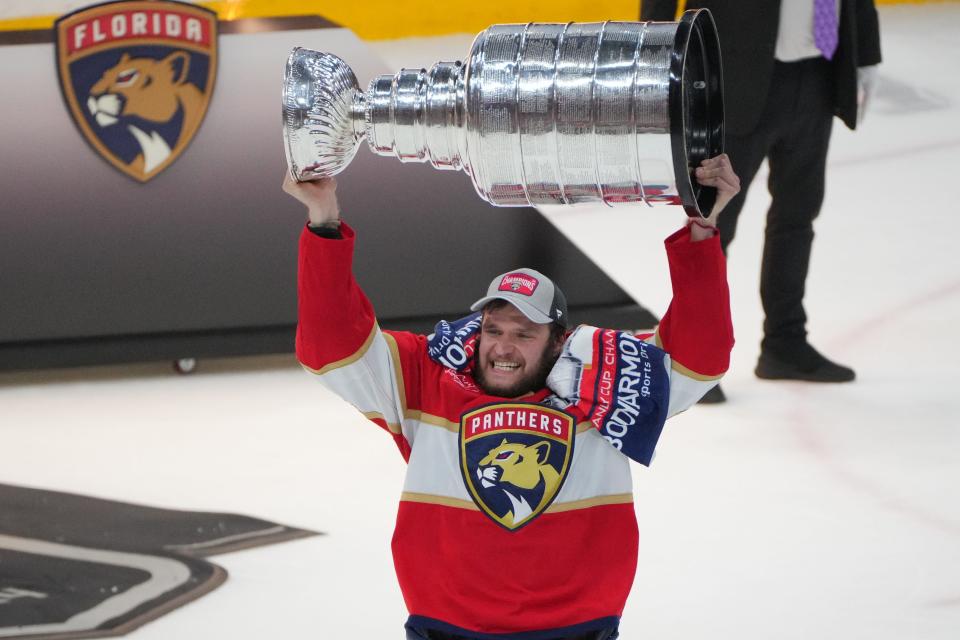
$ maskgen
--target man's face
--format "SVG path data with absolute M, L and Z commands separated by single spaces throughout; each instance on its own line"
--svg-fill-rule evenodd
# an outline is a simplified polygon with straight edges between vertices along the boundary
M 515 398 L 544 387 L 547 375 L 552 367 L 559 352 L 559 346 L 551 337 L 551 325 L 533 323 L 510 303 L 500 307 L 484 311 L 474 376 L 479 385 L 487 394 L 510 398 Z

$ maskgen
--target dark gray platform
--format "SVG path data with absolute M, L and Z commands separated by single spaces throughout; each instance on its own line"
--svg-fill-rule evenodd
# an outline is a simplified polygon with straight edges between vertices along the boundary
M 0 484 L 0 638 L 70 639 L 121 635 L 216 588 L 228 578 L 225 570 L 203 558 L 222 553 L 316 535 L 312 532 L 241 515 L 167 510 L 65 493 Z

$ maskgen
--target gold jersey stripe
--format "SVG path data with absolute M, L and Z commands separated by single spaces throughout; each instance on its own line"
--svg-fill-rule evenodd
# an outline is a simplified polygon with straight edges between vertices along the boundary
M 381 420 L 386 424 L 387 428 L 392 434 L 399 435 L 402 433 L 402 429 L 401 425 L 387 421 L 382 413 L 378 412 L 363 412 L 363 416 L 369 420 Z
M 379 330 L 378 325 L 374 323 L 372 330 L 359 349 L 351 355 L 343 359 L 330 363 L 319 369 L 313 369 L 303 364 L 302 365 L 305 370 L 316 375 L 322 375 L 331 371 L 351 364 L 362 358 L 372 345 L 373 341 Z
M 473 501 L 421 493 L 409 492 L 403 492 L 401 495 L 401 501 L 416 502 L 421 503 L 434 504 L 470 510 L 479 511 L 479 509 Z
M 682 365 L 675 361 L 671 361 L 671 366 L 673 370 L 687 377 L 700 381 L 712 381 L 721 379 L 724 374 L 710 376 L 708 375 L 700 374 Z
M 629 504 L 633 502 L 633 495 L 629 493 L 624 494 L 615 494 L 584 499 L 569 502 L 559 503 L 555 503 L 548 508 L 544 513 L 557 513 L 576 510 L 605 505 L 620 504 Z
M 599 506 L 617 504 L 630 504 L 634 501 L 631 493 L 600 496 L 574 501 L 551 505 L 544 513 L 557 513 L 589 508 Z M 480 510 L 473 501 L 430 494 L 411 492 L 402 492 L 400 501 L 434 504 L 476 511 Z
M 459 433 L 459 423 L 448 420 L 442 417 L 415 410 L 409 410 L 404 413 L 405 418 L 418 421 L 422 423 L 442 428 L 454 433 Z

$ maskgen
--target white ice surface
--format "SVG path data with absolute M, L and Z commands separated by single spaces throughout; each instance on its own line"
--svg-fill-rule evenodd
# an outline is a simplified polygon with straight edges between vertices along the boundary
M 861 131 L 849 132 L 836 120 L 826 199 L 819 221 L 807 297 L 812 342 L 833 358 L 857 367 L 856 383 L 832 386 L 761 382 L 753 376 L 762 319 L 757 290 L 763 220 L 768 198 L 761 173 L 749 195 L 729 264 L 737 345 L 724 387 L 730 399 L 726 406 L 696 407 L 668 424 L 652 469 L 636 468 L 636 503 L 641 531 L 640 565 L 622 625 L 623 638 L 951 640 L 960 637 L 960 396 L 953 386 L 959 353 L 952 334 L 960 324 L 960 257 L 956 251 L 960 96 L 960 4 L 882 8 L 884 63 L 879 74 L 885 83 Z M 404 466 L 388 437 L 320 388 L 287 357 L 205 361 L 194 376 L 175 376 L 162 364 L 0 375 L 0 482 L 63 490 L 172 508 L 233 511 L 323 531 L 329 535 L 214 557 L 231 575 L 222 588 L 131 633 L 136 640 L 183 638 L 400 638 L 405 609 L 393 573 L 389 545 Z M 670 296 L 660 240 L 682 222 L 678 211 L 595 210 L 551 213 L 550 217 L 641 302 L 660 312 Z M 377 44 L 392 69 L 465 56 L 470 36 Z

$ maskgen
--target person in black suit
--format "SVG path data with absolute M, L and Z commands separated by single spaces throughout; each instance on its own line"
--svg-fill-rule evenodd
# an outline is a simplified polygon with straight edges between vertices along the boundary
M 828 360 L 807 342 L 803 300 L 813 237 L 813 223 L 823 202 L 826 160 L 834 114 L 853 130 L 861 119 L 876 76 L 876 66 L 881 60 L 878 18 L 873 0 L 836 0 L 824 6 L 823 0 L 759 0 L 745 4 L 740 0 L 688 0 L 686 9 L 708 8 L 717 24 L 722 53 L 726 133 L 725 150 L 744 186 L 725 211 L 719 225 L 724 252 L 735 235 L 737 221 L 749 187 L 764 158 L 768 158 L 770 171 L 768 185 L 773 200 L 767 215 L 760 290 L 765 315 L 763 340 L 755 373 L 759 378 L 833 382 L 853 381 L 854 370 Z M 642 0 L 640 20 L 675 20 L 678 0 Z M 725 398 L 718 388 L 707 401 L 722 402 Z

